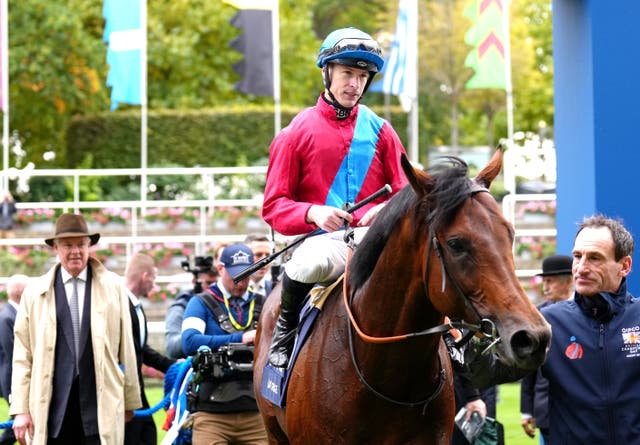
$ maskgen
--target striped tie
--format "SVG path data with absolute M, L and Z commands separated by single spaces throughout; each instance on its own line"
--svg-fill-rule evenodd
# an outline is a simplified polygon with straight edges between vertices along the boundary
M 78 293 L 78 289 L 77 285 L 78 281 L 77 277 L 72 278 L 73 282 L 73 291 L 71 299 L 69 304 L 70 308 L 73 330 L 74 338 L 75 350 L 76 366 L 79 361 L 79 352 L 80 330 L 80 317 L 79 312 Z

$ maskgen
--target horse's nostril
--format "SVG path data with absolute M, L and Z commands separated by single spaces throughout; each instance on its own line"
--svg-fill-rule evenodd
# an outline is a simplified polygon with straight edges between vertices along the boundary
M 515 354 L 519 358 L 524 358 L 529 356 L 536 352 L 539 348 L 540 344 L 536 337 L 529 332 L 525 330 L 521 330 L 516 332 L 511 338 L 511 347 Z

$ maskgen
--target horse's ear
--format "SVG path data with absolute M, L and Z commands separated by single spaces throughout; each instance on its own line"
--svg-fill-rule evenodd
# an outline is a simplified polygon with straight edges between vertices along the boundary
M 499 145 L 491 159 L 485 167 L 478 174 L 474 179 L 478 183 L 484 187 L 489 189 L 492 182 L 496 178 L 500 171 L 502 167 L 502 155 L 503 153 L 501 145 Z
M 404 153 L 401 153 L 401 164 L 407 178 L 411 186 L 418 195 L 423 195 L 427 193 L 429 181 L 429 175 L 421 169 L 414 168 Z

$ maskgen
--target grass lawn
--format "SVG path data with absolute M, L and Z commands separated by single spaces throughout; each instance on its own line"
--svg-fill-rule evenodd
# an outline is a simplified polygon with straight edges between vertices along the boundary
M 500 385 L 497 409 L 497 418 L 504 425 L 505 433 L 505 445 L 539 445 L 538 433 L 534 439 L 529 438 L 523 431 L 520 425 L 519 398 L 519 383 Z M 155 406 L 163 397 L 163 391 L 162 387 L 155 387 L 150 385 L 147 388 L 147 396 L 151 406 Z M 163 438 L 165 433 L 162 429 L 166 413 L 163 409 L 156 412 L 153 417 L 158 429 L 158 444 Z M 5 401 L 0 402 L 0 422 L 5 422 L 8 418 L 8 408 Z
M 539 432 L 536 432 L 535 438 L 531 438 L 525 434 L 520 422 L 520 387 L 519 383 L 505 384 L 500 386 L 499 390 L 497 408 L 497 419 L 504 425 L 505 435 L 505 445 L 539 445 Z

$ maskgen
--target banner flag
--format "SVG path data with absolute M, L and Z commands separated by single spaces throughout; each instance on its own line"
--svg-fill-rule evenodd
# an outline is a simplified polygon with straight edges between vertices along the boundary
M 474 0 L 465 11 L 465 16 L 474 22 L 465 35 L 465 43 L 474 47 L 465 58 L 465 66 L 473 69 L 475 73 L 466 84 L 466 88 L 487 88 L 506 89 L 505 38 L 508 38 L 508 31 L 505 33 L 504 18 L 504 5 L 502 0 Z
M 410 109 L 413 100 L 417 95 L 417 34 L 418 19 L 412 11 L 417 11 L 416 0 L 400 0 L 395 33 L 388 56 L 385 59 L 385 63 L 382 72 L 382 79 L 371 86 L 371 91 L 385 93 L 399 96 L 402 107 L 407 113 Z
M 240 35 L 229 44 L 231 48 L 243 54 L 243 59 L 233 65 L 233 69 L 242 79 L 235 84 L 236 90 L 243 93 L 261 96 L 274 96 L 273 54 L 274 50 L 273 41 L 272 16 L 274 8 L 274 0 L 224 0 L 222 1 L 240 10 L 230 19 L 230 24 L 240 30 Z
M 142 103 L 141 79 L 141 55 L 144 42 L 145 34 L 142 28 L 140 13 L 140 2 L 145 0 L 104 0 L 103 13 L 105 20 L 104 40 L 108 43 L 107 56 L 107 63 L 110 67 L 107 79 L 107 86 L 111 87 L 111 110 L 117 109 L 119 103 L 124 103 L 138 105 Z

